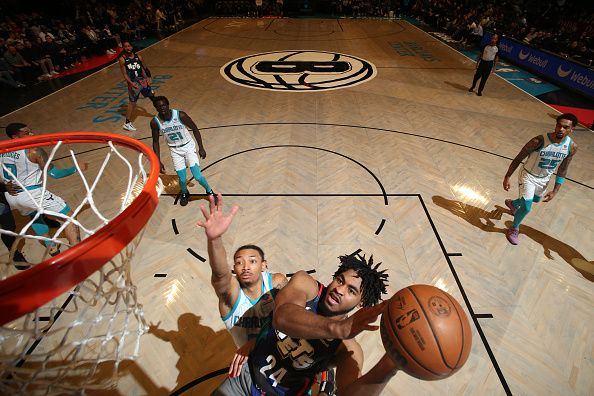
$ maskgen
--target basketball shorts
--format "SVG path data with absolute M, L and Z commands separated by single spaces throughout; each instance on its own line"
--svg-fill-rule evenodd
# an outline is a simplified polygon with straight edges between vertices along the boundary
M 263 392 L 259 392 L 253 383 L 247 361 L 242 367 L 239 376 L 232 378 L 226 377 L 225 381 L 216 389 L 212 392 L 211 396 L 225 396 L 248 395 L 259 395 Z
M 142 79 L 135 82 L 139 83 L 137 89 L 131 84 L 128 83 L 128 87 L 129 101 L 132 102 L 136 102 L 141 94 L 146 98 L 152 95 L 152 90 L 150 86 L 146 80 Z
M 66 214 L 70 209 L 63 199 L 47 190 L 46 191 L 42 198 L 42 188 L 37 188 L 32 190 L 28 190 L 31 196 L 25 191 L 21 192 L 14 196 L 6 192 L 5 196 L 11 208 L 18 210 L 22 215 L 26 216 L 38 211 L 38 207 L 42 207 L 46 211 Z
M 548 177 L 545 178 L 537 177 L 531 174 L 524 169 L 519 172 L 519 190 L 520 198 L 524 197 L 524 200 L 533 200 L 534 196 L 538 196 L 542 197 L 546 191 L 550 178 Z
M 195 165 L 199 165 L 199 158 L 196 152 L 196 146 L 194 141 L 190 140 L 187 144 L 177 147 L 169 146 L 174 167 L 176 171 L 182 170 L 188 167 Z

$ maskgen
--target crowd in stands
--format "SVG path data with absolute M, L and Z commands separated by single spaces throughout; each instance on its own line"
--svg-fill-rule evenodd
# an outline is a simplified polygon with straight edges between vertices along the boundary
M 0 6 L 0 85 L 17 88 L 55 77 L 94 56 L 105 54 L 115 56 L 124 41 L 140 40 L 148 36 L 155 36 L 167 31 L 178 30 L 184 23 L 182 16 L 195 16 L 203 4 L 203 0 L 165 0 L 155 1 L 139 0 L 106 2 L 97 0 L 79 0 L 75 1 L 57 0 L 43 11 L 22 11 L 17 3 Z
M 246 16 L 255 17 L 283 15 L 283 0 L 218 0 L 208 3 L 204 0 L 112 0 L 107 2 L 99 0 L 56 0 L 43 11 L 20 12 L 16 10 L 19 1 L 12 0 L 13 7 L 0 8 L 0 84 L 16 88 L 52 78 L 93 56 L 101 54 L 115 55 L 123 41 L 134 41 L 166 31 L 178 30 L 187 18 L 196 15 L 213 4 L 215 13 L 222 16 Z M 594 1 L 590 4 L 565 0 L 484 0 L 480 1 L 462 0 L 328 0 L 334 16 L 359 17 L 391 17 L 401 15 L 411 16 L 446 32 L 465 45 L 479 45 L 484 31 L 489 30 L 571 59 L 590 67 L 594 66 Z
M 450 34 L 453 39 L 469 44 L 479 43 L 485 30 L 489 30 L 553 53 L 563 56 L 590 67 L 594 66 L 594 2 L 586 3 L 561 0 L 505 0 L 501 1 L 487 0 L 477 2 L 465 0 L 417 0 L 412 8 L 411 15 Z
M 380 0 L 334 0 L 332 3 L 332 7 L 336 15 L 345 17 L 358 18 L 381 17 L 394 17 L 399 9 L 403 6 L 400 1 Z
M 327 0 L 333 16 L 356 18 L 408 16 L 413 17 L 448 33 L 455 40 L 466 46 L 478 47 L 485 31 L 489 30 L 531 45 L 538 48 L 563 56 L 590 67 L 594 67 L 594 1 L 588 2 L 561 0 L 407 0 Z M 217 0 L 215 7 L 217 15 L 257 17 L 282 15 L 282 0 Z
M 217 0 L 215 4 L 215 14 L 218 16 L 246 17 L 261 17 L 270 16 L 283 17 L 283 0 Z

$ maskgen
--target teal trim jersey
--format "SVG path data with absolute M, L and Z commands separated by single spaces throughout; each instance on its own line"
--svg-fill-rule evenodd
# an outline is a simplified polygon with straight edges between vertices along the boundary
M 30 161 L 27 156 L 27 149 L 24 149 L 16 151 L 0 154 L 0 165 L 1 179 L 6 182 L 16 179 L 20 181 L 25 188 L 36 186 L 40 186 L 42 183 L 43 172 L 37 164 Z
M 172 109 L 172 115 L 170 120 L 161 120 L 158 115 L 154 117 L 161 134 L 163 135 L 169 147 L 179 147 L 184 145 L 193 140 L 189 131 L 180 119 L 178 110 Z
M 229 314 L 222 318 L 234 341 L 237 347 L 241 346 L 248 340 L 257 336 L 265 320 L 272 311 L 274 306 L 274 298 L 272 277 L 272 273 L 268 272 L 262 272 L 262 294 L 257 300 L 251 300 L 240 287 L 238 297 L 232 309 Z
M 529 173 L 536 177 L 550 179 L 551 176 L 556 170 L 562 161 L 570 154 L 571 139 L 568 135 L 561 143 L 556 143 L 552 142 L 548 134 L 542 135 L 543 145 L 537 150 L 536 150 L 529 155 L 523 168 Z

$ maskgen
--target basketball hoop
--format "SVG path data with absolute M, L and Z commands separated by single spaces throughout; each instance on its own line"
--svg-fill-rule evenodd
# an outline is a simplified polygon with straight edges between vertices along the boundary
M 0 394 L 69 393 L 86 389 L 103 389 L 116 384 L 118 364 L 125 359 L 134 359 L 138 354 L 140 336 L 147 331 L 141 304 L 136 299 L 136 289 L 130 277 L 130 262 L 141 239 L 144 227 L 158 205 L 159 161 L 151 148 L 133 138 L 107 133 L 72 132 L 27 137 L 0 142 L 0 154 L 45 146 L 53 146 L 43 173 L 43 193 L 47 189 L 49 163 L 71 159 L 79 172 L 57 182 L 50 189 L 61 194 L 58 183 L 68 183 L 75 196 L 66 198 L 72 208 L 72 216 L 45 210 L 39 205 L 36 217 L 50 215 L 67 224 L 76 224 L 84 235 L 81 242 L 48 259 L 47 249 L 40 262 L 32 262 L 29 269 L 20 272 L 15 269 L 13 258 L 16 246 L 24 241 L 27 248 L 40 250 L 41 242 L 68 245 L 60 240 L 64 225 L 52 235 L 41 236 L 32 234 L 30 221 L 18 232 L 0 231 L 18 238 L 9 254 L 0 257 Z M 84 143 L 91 144 L 93 149 L 77 154 L 70 148 L 69 155 L 58 159 L 56 155 L 62 147 Z M 82 172 L 78 156 L 103 157 L 98 161 L 93 157 L 93 165 L 101 164 L 99 168 Z M 121 203 L 113 199 L 115 194 L 120 194 Z M 17 177 L 10 177 L 24 190 Z M 110 366 L 110 373 L 105 372 L 105 366 Z M 80 188 L 71 188 L 78 181 Z M 10 169 L 0 169 L 10 175 Z M 102 177 L 111 172 L 111 178 Z

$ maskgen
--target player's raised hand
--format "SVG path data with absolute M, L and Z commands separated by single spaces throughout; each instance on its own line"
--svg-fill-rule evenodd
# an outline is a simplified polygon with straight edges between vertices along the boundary
M 214 239 L 219 237 L 227 230 L 239 208 L 237 205 L 232 206 L 228 214 L 223 213 L 223 204 L 222 195 L 220 192 L 217 196 L 217 202 L 215 205 L 214 196 L 209 194 L 209 207 L 208 211 L 203 205 L 199 206 L 204 217 L 204 220 L 199 220 L 196 224 L 204 229 L 208 239 Z
M 380 327 L 376 325 L 372 325 L 383 312 L 387 301 L 384 301 L 374 306 L 362 308 L 344 320 L 340 321 L 340 331 L 339 338 L 344 339 L 349 339 L 354 337 L 363 331 L 375 331 Z

